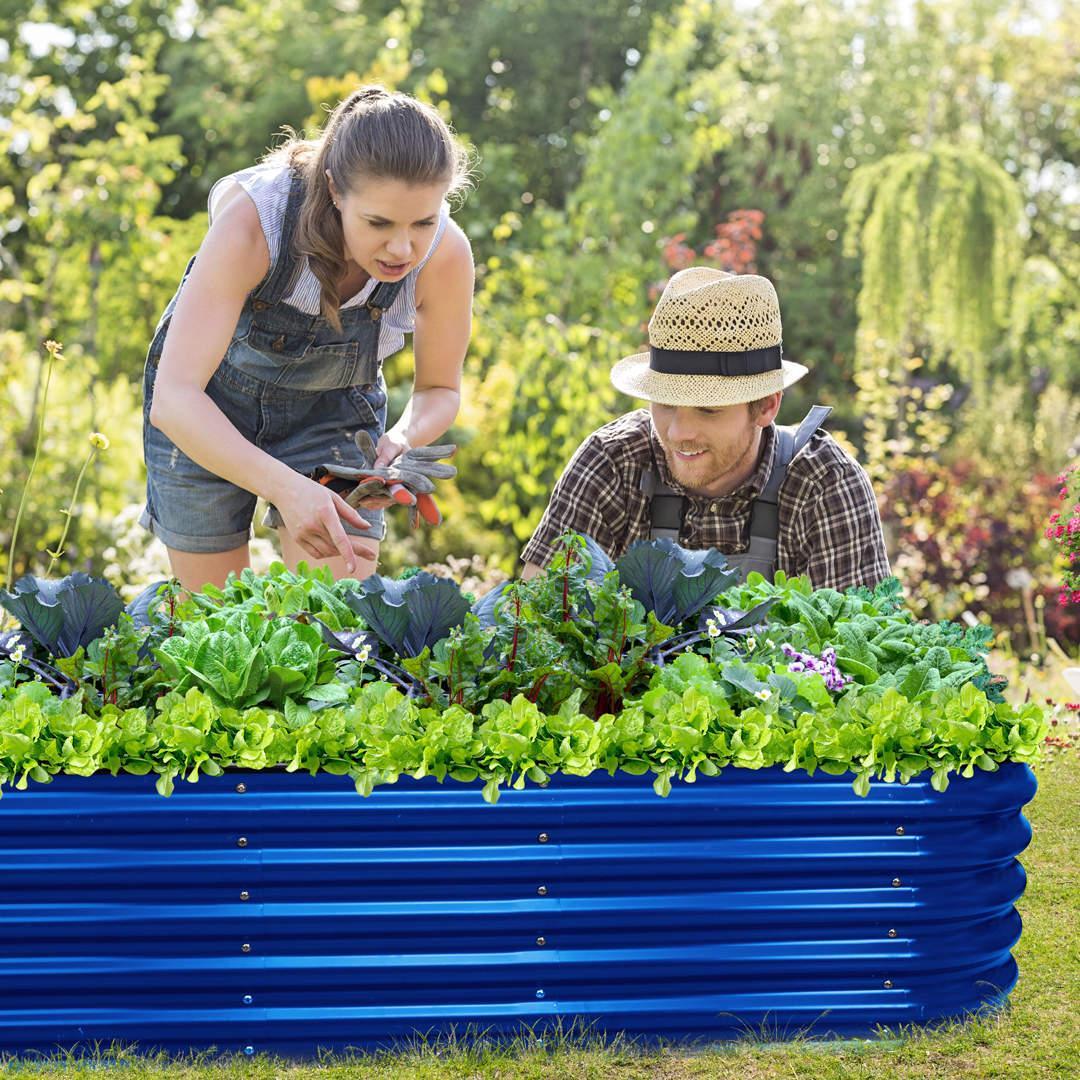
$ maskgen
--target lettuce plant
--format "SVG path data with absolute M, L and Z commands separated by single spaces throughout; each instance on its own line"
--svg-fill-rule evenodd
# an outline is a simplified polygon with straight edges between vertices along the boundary
M 198 609 L 208 614 L 221 610 L 247 609 L 260 611 L 271 616 L 313 616 L 333 632 L 358 628 L 361 624 L 346 602 L 346 595 L 360 583 L 352 579 L 335 580 L 327 567 L 311 569 L 304 561 L 298 565 L 296 572 L 289 571 L 281 562 L 273 562 L 265 573 L 259 574 L 246 567 L 239 576 L 231 575 L 224 588 L 208 585 L 191 597 Z
M 242 708 L 266 702 L 281 707 L 287 697 L 300 699 L 333 677 L 335 660 L 316 627 L 291 619 L 268 619 L 255 611 L 241 610 L 187 623 L 181 633 L 168 638 L 153 652 L 174 689 L 181 692 L 197 686 L 216 704 Z

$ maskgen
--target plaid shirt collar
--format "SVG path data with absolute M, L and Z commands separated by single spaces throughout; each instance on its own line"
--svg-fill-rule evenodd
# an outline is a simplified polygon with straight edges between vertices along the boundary
M 773 423 L 763 430 L 758 460 L 754 470 L 748 478 L 735 490 L 722 496 L 696 495 L 687 491 L 672 475 L 663 446 L 649 417 L 649 437 L 653 460 L 660 480 L 678 494 L 701 501 L 725 499 L 737 504 L 747 504 L 757 497 L 764 489 L 772 470 L 776 446 L 776 429 Z

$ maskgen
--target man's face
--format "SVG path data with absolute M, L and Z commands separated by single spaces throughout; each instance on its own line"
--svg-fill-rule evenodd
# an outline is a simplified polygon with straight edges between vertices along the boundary
M 751 473 L 756 464 L 761 430 L 775 416 L 775 409 L 768 409 L 754 417 L 747 403 L 713 408 L 674 406 L 650 403 L 650 411 L 654 428 L 663 447 L 670 472 L 676 481 L 692 493 L 721 494 L 734 489 Z

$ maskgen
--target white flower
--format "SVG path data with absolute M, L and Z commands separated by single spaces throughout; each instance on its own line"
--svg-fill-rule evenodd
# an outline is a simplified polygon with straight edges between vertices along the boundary
M 766 639 L 766 643 L 767 647 L 772 648 L 774 647 L 774 643 L 772 639 Z
M 755 637 L 749 636 L 746 640 L 747 650 L 752 652 L 756 649 L 757 645 L 757 641 Z
M 756 693 L 755 696 L 760 700 L 764 702 L 769 700 L 771 697 L 771 690 L 764 688 Z
M 15 665 L 19 665 L 22 661 L 25 655 L 25 647 L 23 644 L 19 644 L 10 654 L 10 659 Z
M 357 661 L 362 665 L 368 661 L 371 651 L 370 645 L 365 644 L 356 655 Z
M 715 639 L 721 635 L 721 630 L 715 619 L 707 619 L 706 629 L 709 637 Z

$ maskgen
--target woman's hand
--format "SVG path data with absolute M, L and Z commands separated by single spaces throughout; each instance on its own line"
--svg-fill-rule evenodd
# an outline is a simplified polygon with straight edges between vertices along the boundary
M 376 446 L 376 459 L 373 463 L 375 467 L 385 467 L 390 465 L 404 452 L 410 448 L 409 440 L 402 434 L 394 429 L 390 429 L 381 436 Z
M 378 551 L 367 538 L 346 534 L 341 521 L 362 529 L 370 529 L 371 525 L 341 497 L 326 487 L 297 473 L 284 490 L 275 494 L 273 501 L 284 526 L 302 549 L 315 558 L 324 559 L 341 555 L 350 573 L 355 573 L 357 557 L 372 561 L 377 560 Z

